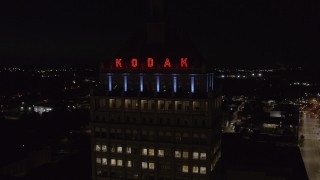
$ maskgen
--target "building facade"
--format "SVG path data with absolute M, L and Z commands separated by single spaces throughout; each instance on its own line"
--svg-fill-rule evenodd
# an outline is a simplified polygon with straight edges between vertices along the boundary
M 101 88 L 92 92 L 91 97 L 92 159 L 92 172 L 94 180 L 119 179 L 156 179 L 160 180 L 173 179 L 212 179 L 216 176 L 221 153 L 221 115 L 220 111 L 221 97 L 216 91 L 214 80 L 214 74 L 206 67 L 202 58 L 189 41 L 173 28 L 165 22 L 164 7 L 162 0 L 149 0 L 150 20 L 145 27 L 141 27 L 138 32 L 118 54 L 114 59 L 102 64 L 100 74 Z
M 147 67 L 148 59 L 154 61 L 149 63 L 155 65 L 155 58 L 146 58 L 146 66 L 135 67 L 137 58 L 128 61 L 129 65 L 124 65 L 124 59 L 116 58 L 113 64 L 101 68 L 101 84 L 104 89 L 93 92 L 91 97 L 92 141 L 92 156 L 93 180 L 108 179 L 212 179 L 215 175 L 215 170 L 221 156 L 220 136 L 221 120 L 220 108 L 221 104 L 221 97 L 215 93 L 213 73 L 207 72 L 202 68 L 194 68 L 190 66 L 188 58 L 175 59 L 176 65 L 172 67 L 173 61 L 166 57 L 158 66 Z M 169 59 L 171 67 L 165 64 Z

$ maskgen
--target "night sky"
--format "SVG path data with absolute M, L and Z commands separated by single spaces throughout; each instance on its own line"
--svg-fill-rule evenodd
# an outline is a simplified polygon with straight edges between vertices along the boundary
M 281 64 L 292 64 L 312 66 L 319 59 L 320 25 L 320 4 L 316 1 L 266 0 L 231 0 L 197 1 L 193 0 L 175 1 L 166 1 L 167 7 L 166 11 L 167 17 L 181 29 L 187 32 L 205 58 L 212 62 L 212 66 L 248 67 Z M 99 62 L 111 59 L 117 51 L 137 28 L 144 25 L 147 20 L 147 9 L 144 1 L 110 0 L 91 1 L 87 0 L 19 0 L 11 1 L 0 2 L 0 66 L 7 65 L 46 65 L 71 64 L 85 66 L 94 66 Z

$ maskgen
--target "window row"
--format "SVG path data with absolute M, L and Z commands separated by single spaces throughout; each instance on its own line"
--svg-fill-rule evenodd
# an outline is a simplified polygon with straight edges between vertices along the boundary
M 155 149 L 151 149 L 153 148 L 149 149 L 143 148 L 142 151 L 142 155 L 147 156 L 155 156 Z M 160 157 L 164 157 L 165 155 L 165 150 L 163 149 L 159 149 L 157 152 L 157 156 Z
M 200 166 L 196 166 L 182 165 L 182 171 L 183 173 L 187 173 L 191 172 L 196 174 L 201 173 L 199 174 L 204 174 L 208 173 L 206 171 L 206 167 Z M 144 169 L 155 170 L 155 163 L 153 162 L 148 162 L 145 161 L 141 162 L 141 168 Z M 192 168 L 192 171 L 188 169 L 191 168 Z M 130 162 L 131 164 L 131 161 Z
M 164 157 L 169 153 L 165 151 L 167 150 L 161 149 L 155 150 L 154 148 L 143 148 L 141 151 L 141 155 L 146 156 L 153 156 Z M 189 151 L 185 151 L 175 150 L 174 152 L 175 158 L 180 158 L 187 159 L 191 156 L 189 156 Z M 205 160 L 207 159 L 207 153 L 203 152 L 192 152 L 192 158 L 196 160 L 196 159 Z M 95 151 L 98 152 L 107 152 L 107 145 L 101 144 L 103 145 L 97 144 L 95 147 Z M 123 147 L 121 146 L 112 146 L 111 148 L 111 152 L 114 153 L 123 153 Z M 128 154 L 131 154 L 132 152 L 132 151 L 131 147 L 126 147 L 126 151 L 124 151 Z
M 121 99 L 96 99 L 95 102 L 96 109 L 102 108 L 106 108 L 108 107 L 114 109 L 121 109 L 123 108 L 127 110 L 137 110 L 139 109 L 145 111 L 152 111 L 156 110 L 165 111 L 169 111 L 173 110 L 178 112 L 181 111 L 181 112 L 194 111 L 196 112 L 201 110 L 206 111 L 208 110 L 208 103 L 204 101 L 183 101 L 175 100 L 177 101 L 165 100 L 146 100 L 128 99 L 124 99 L 124 101 Z
M 208 136 L 204 133 L 198 134 L 200 133 L 193 133 L 181 132 L 177 132 L 173 133 L 169 131 L 159 131 L 157 132 L 153 130 L 142 130 L 142 131 L 126 129 L 127 130 L 119 129 L 115 129 L 111 128 L 109 132 L 106 128 L 99 129 L 101 128 L 97 127 L 95 129 L 95 133 L 103 133 L 111 135 L 116 135 L 120 136 L 122 135 L 126 135 L 129 137 L 133 135 L 138 135 L 151 137 L 152 136 L 164 137 L 165 136 L 170 137 L 174 135 L 176 138 L 178 140 L 182 138 L 190 138 L 199 139 L 197 138 L 206 139 L 207 137 Z
M 176 149 L 175 154 L 175 158 L 179 158 L 188 159 L 189 157 L 189 152 L 187 151 L 177 151 Z M 206 160 L 207 156 L 206 153 L 193 152 L 192 154 L 192 158 L 195 159 Z
M 103 144 L 102 145 L 98 144 L 95 147 L 95 151 L 100 152 L 108 152 L 108 148 L 107 145 Z M 124 151 L 123 152 L 123 147 L 121 146 L 113 146 L 111 147 L 110 148 L 110 152 L 115 153 L 123 153 Z M 132 153 L 131 148 L 132 147 L 127 147 L 126 146 L 125 151 L 127 154 L 131 154 Z
M 191 172 L 195 174 L 201 173 L 199 174 L 204 174 L 208 173 L 206 171 L 206 167 L 204 167 L 200 166 L 202 167 L 196 166 L 182 165 L 182 172 L 185 173 L 189 173 Z
M 190 127 L 200 128 L 209 126 L 210 121 L 206 121 L 206 117 L 201 117 L 197 118 L 189 116 L 184 117 L 178 116 L 169 116 L 171 117 L 163 116 L 158 116 L 160 117 L 154 116 L 125 116 L 118 114 L 119 115 L 110 114 L 110 116 L 96 114 L 93 120 L 93 121 L 98 122 L 104 122 L 118 124 L 137 124 L 141 125 L 168 126 Z
M 102 165 L 108 165 L 110 163 L 111 166 L 115 166 L 122 167 L 125 165 L 123 163 L 125 162 L 121 159 L 111 159 L 109 163 L 107 158 L 101 158 L 97 157 L 96 159 L 96 163 Z M 127 160 L 126 163 L 126 167 L 132 167 L 132 162 L 131 160 Z
M 96 158 L 96 163 L 100 165 L 108 165 L 108 163 L 110 163 L 111 166 L 118 167 L 133 167 L 133 164 L 131 160 L 127 160 L 124 165 L 124 161 L 121 159 L 111 159 L 110 162 L 108 162 L 107 158 Z M 199 174 L 198 173 L 202 174 L 206 174 L 207 172 L 207 168 L 203 166 L 199 166 L 195 165 L 194 166 L 188 165 L 181 165 L 183 166 L 179 166 L 178 170 L 181 169 L 181 172 L 185 173 L 189 173 L 191 172 L 195 174 Z M 141 163 L 141 168 L 144 169 L 155 170 L 155 168 L 156 164 L 153 162 L 148 162 L 144 161 L 142 162 Z
M 142 162 L 141 167 L 143 169 L 147 169 L 154 170 L 155 168 L 155 163 L 153 162 Z

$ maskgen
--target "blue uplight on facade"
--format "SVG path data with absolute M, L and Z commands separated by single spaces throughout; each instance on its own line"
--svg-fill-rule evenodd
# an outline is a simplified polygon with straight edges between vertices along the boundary
M 175 94 L 177 91 L 177 76 L 175 75 L 173 75 L 173 88 Z
M 194 93 L 194 89 L 195 77 L 193 76 L 191 76 L 191 93 Z
M 140 92 L 143 92 L 143 86 L 144 88 L 143 83 L 143 75 L 141 73 L 140 78 Z
M 128 80 L 128 75 L 126 74 L 124 74 L 124 92 L 127 92 Z
M 112 90 L 112 74 L 108 74 L 108 89 L 110 93 Z
M 160 76 L 158 75 L 156 75 L 156 90 L 159 94 L 160 90 Z

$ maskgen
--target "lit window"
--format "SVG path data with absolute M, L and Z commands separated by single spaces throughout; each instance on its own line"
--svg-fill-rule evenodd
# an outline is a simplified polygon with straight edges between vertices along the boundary
M 117 166 L 118 166 L 122 167 L 123 165 L 123 161 L 121 160 L 117 160 Z
M 96 149 L 95 147 L 96 151 L 101 151 L 101 146 L 100 145 L 96 145 Z
M 116 159 L 111 159 L 111 166 L 116 166 Z
M 188 166 L 187 165 L 183 165 L 182 168 L 182 172 L 184 173 L 188 173 Z
M 142 162 L 142 169 L 147 169 L 148 167 L 148 163 L 146 162 Z
M 175 157 L 177 158 L 181 158 L 181 152 L 179 151 L 175 151 Z
M 148 150 L 145 148 L 143 148 L 142 151 L 142 155 L 148 155 Z
M 198 110 L 199 112 L 200 106 L 200 102 L 198 101 L 193 101 L 193 110 L 197 112 Z
M 127 162 L 127 167 L 132 167 L 132 162 L 133 161 L 129 160 Z
M 102 165 L 107 165 L 107 158 L 102 158 Z
M 165 105 L 163 100 L 159 100 L 158 102 L 158 106 L 159 110 L 164 110 L 165 106 Z
M 126 153 L 129 154 L 131 154 L 131 147 L 127 147 L 126 149 Z
M 206 153 L 200 153 L 200 159 L 202 160 L 206 160 Z
M 101 158 L 96 158 L 96 162 L 97 164 L 101 164 Z
M 141 109 L 143 110 L 147 109 L 147 100 L 141 100 Z
M 122 153 L 122 147 L 120 146 L 117 147 L 117 152 L 120 153 Z
M 129 99 L 125 99 L 125 109 L 131 109 L 131 100 Z
M 149 156 L 154 156 L 154 149 L 149 149 Z
M 164 150 L 158 150 L 158 156 L 160 157 L 164 157 Z
M 206 167 L 200 167 L 200 174 L 206 174 Z
M 193 152 L 193 159 L 199 159 L 199 153 L 197 152 Z
M 155 163 L 149 163 L 149 169 L 154 170 L 155 168 Z
M 182 101 L 175 101 L 175 110 L 177 111 L 181 111 L 182 109 Z
M 184 150 L 183 154 L 183 158 L 188 159 L 189 157 L 189 152 L 185 152 Z
M 102 145 L 102 150 L 103 152 L 107 152 L 107 146 L 106 145 Z
M 193 166 L 193 173 L 198 173 L 199 171 L 199 167 L 197 166 Z
M 111 108 L 115 108 L 115 99 L 109 99 L 109 107 Z

